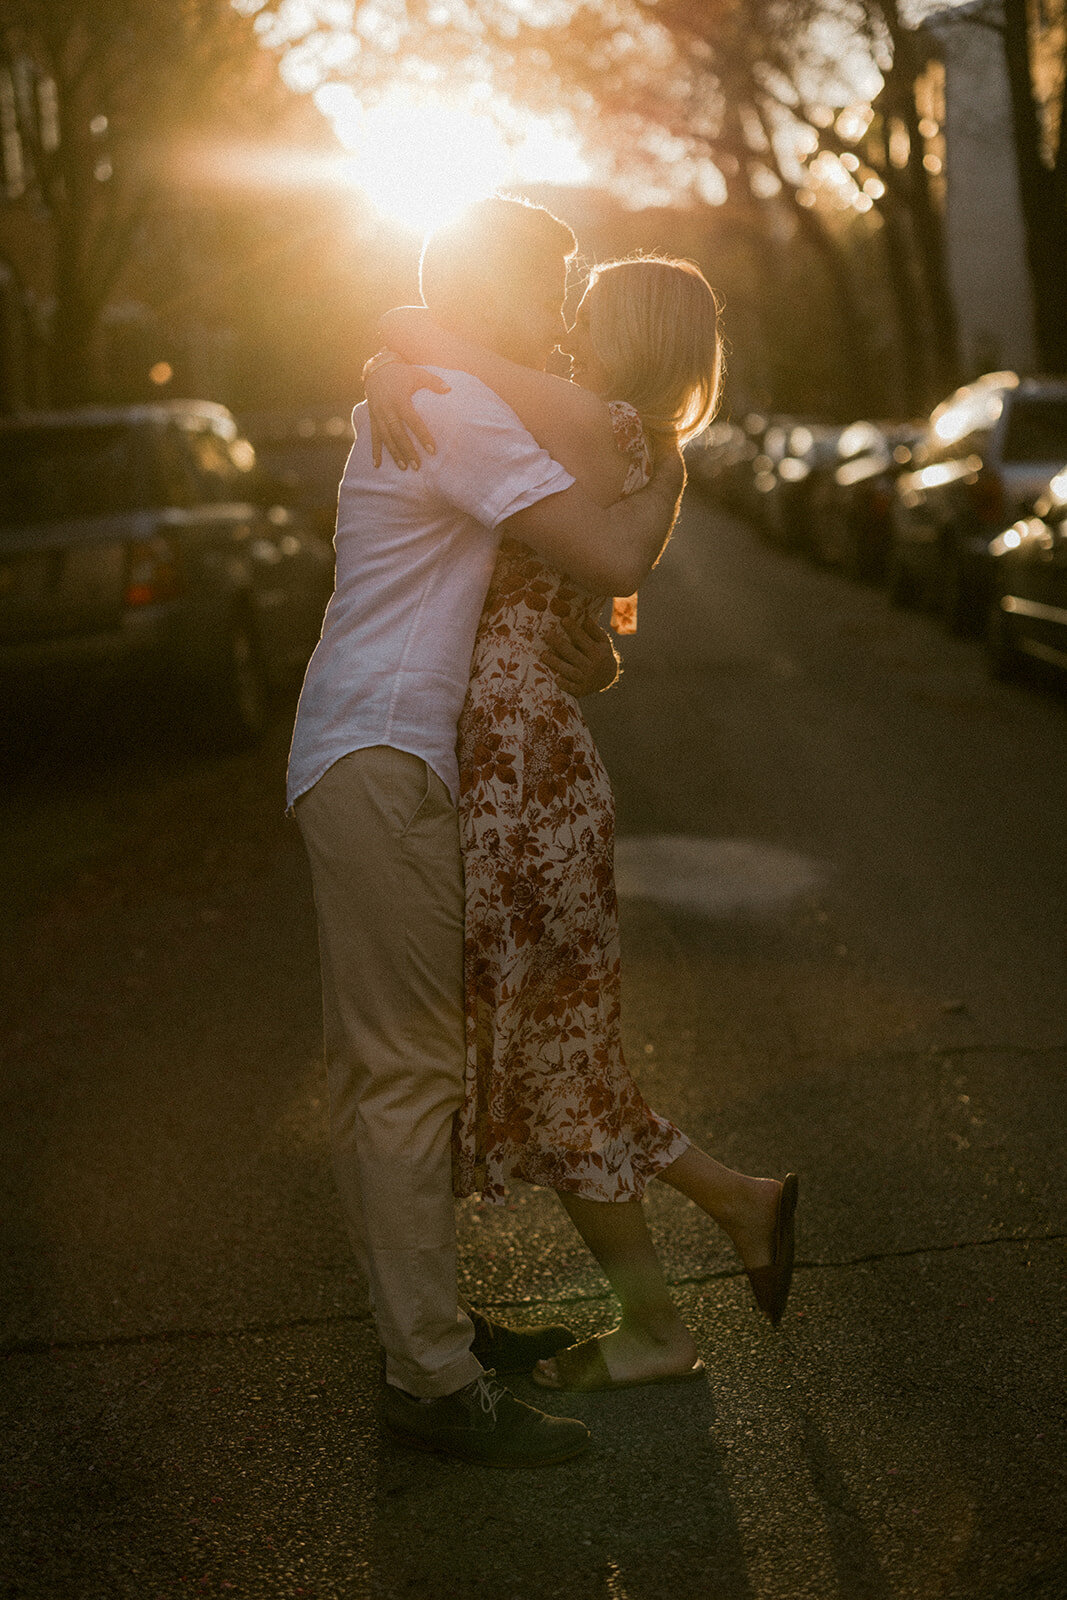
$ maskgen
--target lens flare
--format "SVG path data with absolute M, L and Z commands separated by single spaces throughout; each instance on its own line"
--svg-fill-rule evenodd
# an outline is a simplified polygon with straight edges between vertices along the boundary
M 317 89 L 314 98 L 348 153 L 345 169 L 350 182 L 361 189 L 382 214 L 420 233 L 439 225 L 471 202 L 523 178 L 542 182 L 579 183 L 589 175 L 574 140 L 545 119 L 525 116 L 516 122 L 513 109 L 506 129 L 486 94 L 465 104 L 398 91 L 373 104 L 363 106 L 349 86 L 333 84 Z

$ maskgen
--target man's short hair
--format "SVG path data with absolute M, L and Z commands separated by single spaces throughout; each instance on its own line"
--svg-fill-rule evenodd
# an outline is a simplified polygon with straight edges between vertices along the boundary
M 454 220 L 441 226 L 425 240 L 420 262 L 420 287 L 424 303 L 442 320 L 468 316 L 486 294 L 518 281 L 525 282 L 542 270 L 571 259 L 577 248 L 575 236 L 567 225 L 544 208 L 518 198 L 497 194 L 472 204 Z

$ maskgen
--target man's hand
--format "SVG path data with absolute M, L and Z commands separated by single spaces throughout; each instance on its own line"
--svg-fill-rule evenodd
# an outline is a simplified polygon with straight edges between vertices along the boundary
M 619 674 L 620 664 L 609 635 L 595 622 L 583 626 L 566 617 L 549 637 L 541 660 L 554 675 L 561 689 L 577 698 L 603 691 L 615 682 Z
M 435 440 L 411 402 L 411 396 L 420 389 L 428 389 L 441 394 L 450 392 L 450 386 L 440 378 L 422 368 L 410 366 L 401 361 L 390 360 L 367 374 L 365 389 L 370 418 L 373 466 L 380 467 L 383 443 L 399 469 L 418 469 L 422 460 L 415 441 L 430 455 L 435 453 Z

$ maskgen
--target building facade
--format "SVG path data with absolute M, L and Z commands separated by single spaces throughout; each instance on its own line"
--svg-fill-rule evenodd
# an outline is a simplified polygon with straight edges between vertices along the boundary
M 999 3 L 981 1 L 938 9 L 923 21 L 933 60 L 940 64 L 940 116 L 944 155 L 944 212 L 947 265 L 957 314 L 961 363 L 966 377 L 1002 367 L 1031 372 L 1036 360 L 1031 292 L 1020 201 L 1007 73 L 1002 39 L 997 29 L 1001 15 Z M 934 92 L 928 79 L 925 91 Z

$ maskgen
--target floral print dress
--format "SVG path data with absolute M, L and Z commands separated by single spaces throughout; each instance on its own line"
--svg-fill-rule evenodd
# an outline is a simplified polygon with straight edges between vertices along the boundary
M 502 541 L 475 643 L 470 687 L 459 725 L 460 817 L 466 888 L 465 973 L 467 1046 L 465 1101 L 454 1122 L 454 1191 L 500 1203 L 512 1178 L 610 1203 L 641 1197 L 648 1180 L 684 1153 L 685 1135 L 647 1106 L 627 1069 L 620 1040 L 620 953 L 613 862 L 614 806 L 609 781 L 576 700 L 561 689 L 540 659 L 547 636 L 564 617 L 596 619 L 605 605 L 519 544 Z M 648 450 L 637 413 L 623 401 L 611 404 L 617 446 L 630 458 L 624 494 L 641 487 L 650 473 Z M 614 620 L 631 632 L 634 598 L 616 604 Z

